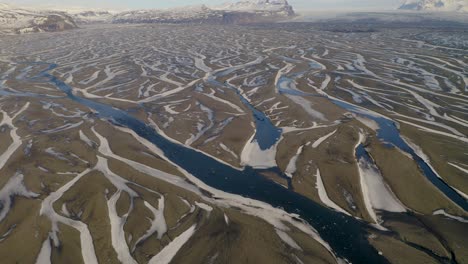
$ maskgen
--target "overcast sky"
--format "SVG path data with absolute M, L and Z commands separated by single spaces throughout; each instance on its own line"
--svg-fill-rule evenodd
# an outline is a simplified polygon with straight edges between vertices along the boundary
M 216 5 L 228 2 L 237 2 L 234 0 L 45 0 L 0 0 L 0 2 L 4 2 L 16 5 L 41 6 L 56 7 L 83 7 L 98 8 L 121 9 L 159 8 L 165 8 L 178 6 L 204 4 L 209 5 Z M 385 10 L 395 9 L 403 1 L 399 0 L 289 0 L 290 4 L 294 6 L 298 10 L 342 10 L 357 9 L 368 10 L 370 9 Z

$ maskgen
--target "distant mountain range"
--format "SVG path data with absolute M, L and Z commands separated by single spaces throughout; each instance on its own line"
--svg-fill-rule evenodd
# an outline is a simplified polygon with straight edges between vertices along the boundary
M 73 11 L 67 10 L 66 12 L 70 14 L 70 16 L 74 19 L 77 24 L 83 24 L 100 23 L 110 22 L 115 14 L 116 13 L 105 10 L 87 10 Z
M 120 12 L 105 10 L 72 9 L 68 10 L 61 9 L 57 10 L 40 10 L 18 7 L 0 3 L 0 33 L 23 33 L 53 31 L 59 31 L 77 28 L 77 24 L 108 23 L 162 23 L 185 24 L 237 24 L 260 23 L 269 23 L 287 20 L 297 16 L 294 10 L 287 0 L 242 0 L 237 2 L 216 6 L 209 6 L 204 5 L 183 7 L 168 9 L 153 9 L 135 10 Z M 399 8 L 399 10 L 424 11 L 468 12 L 468 0 L 406 0 Z
M 14 7 L 9 5 L 0 3 L 0 32 L 7 33 L 28 33 L 35 32 L 60 31 L 78 27 L 77 26 L 73 18 L 65 12 L 53 11 L 39 11 Z
M 214 7 L 208 7 L 204 5 L 161 10 L 137 10 L 119 13 L 112 18 L 112 23 L 183 23 L 206 24 L 241 24 L 250 23 L 273 22 L 287 19 L 296 15 L 291 5 L 285 0 L 250 0 Z
M 214 9 L 219 9 L 229 11 L 264 11 L 277 12 L 284 13 L 282 14 L 288 16 L 295 15 L 292 6 L 285 0 L 251 0 L 249 1 L 241 1 L 234 3 L 229 3 L 218 7 L 214 7 Z
M 399 9 L 402 10 L 427 11 L 435 11 L 458 12 L 468 12 L 468 0 L 407 0 L 401 5 Z
M 143 10 L 136 10 L 121 12 L 114 12 L 102 10 L 35 10 L 17 7 L 0 3 L 0 32 L 19 33 L 39 32 L 48 31 L 58 31 L 76 28 L 78 24 L 103 23 L 149 23 L 202 24 L 235 24 L 276 22 L 294 17 L 295 13 L 292 6 L 285 0 L 246 0 L 220 6 L 210 7 L 203 5 L 160 10 L 153 9 Z

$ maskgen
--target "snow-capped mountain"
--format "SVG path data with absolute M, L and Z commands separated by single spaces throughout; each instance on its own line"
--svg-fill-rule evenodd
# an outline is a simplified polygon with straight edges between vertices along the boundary
M 40 11 L 14 7 L 6 4 L 0 4 L 0 30 L 4 31 L 8 30 L 16 33 L 50 31 L 58 31 L 77 27 L 76 24 L 106 23 L 148 23 L 203 24 L 230 24 L 263 23 L 274 22 L 288 19 L 294 17 L 295 13 L 292 7 L 287 0 L 243 0 L 238 2 L 217 6 L 210 7 L 203 5 L 182 7 L 176 8 L 155 10 L 157 9 L 135 10 L 120 12 L 115 12 L 104 10 L 93 10 L 80 8 L 68 9 L 56 9 L 45 11 Z
M 112 18 L 112 23 L 200 23 L 218 20 L 222 18 L 222 14 L 203 5 L 199 6 L 192 6 L 158 10 L 157 9 L 137 10 L 128 11 L 117 14 Z
M 251 0 L 249 1 L 242 1 L 234 3 L 230 3 L 214 8 L 215 9 L 227 10 L 232 11 L 262 11 L 279 12 L 283 12 L 287 15 L 295 15 L 292 7 L 287 0 Z
M 140 10 L 125 12 L 116 15 L 113 19 L 113 23 L 174 23 L 219 24 L 236 24 L 266 22 L 272 22 L 289 18 L 295 15 L 293 8 L 288 3 L 286 0 L 252 0 L 248 1 L 242 1 L 235 3 L 212 7 L 208 7 L 204 5 L 162 10 Z
M 69 12 L 71 16 L 75 21 L 76 23 L 80 24 L 99 23 L 103 23 L 111 21 L 114 15 L 112 12 L 103 10 L 104 11 L 88 10 L 83 10 L 85 11 L 75 12 Z
M 403 3 L 403 5 L 398 9 L 405 10 L 430 11 L 435 11 L 458 12 L 468 12 L 468 0 L 408 0 Z
M 28 33 L 33 32 L 56 31 L 61 31 L 69 29 L 76 28 L 77 26 L 73 19 L 67 14 L 63 12 L 51 11 L 40 11 L 20 8 L 5 4 L 0 4 L 0 32 L 7 33 Z

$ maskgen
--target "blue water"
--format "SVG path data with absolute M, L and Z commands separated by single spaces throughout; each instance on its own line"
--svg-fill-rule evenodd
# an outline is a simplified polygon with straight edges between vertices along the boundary
M 379 126 L 377 133 L 378 138 L 388 145 L 396 147 L 410 155 L 415 160 L 425 177 L 451 200 L 466 211 L 468 210 L 468 202 L 459 194 L 442 180 L 436 174 L 424 160 L 416 154 L 414 150 L 403 140 L 397 127 L 394 121 L 386 118 L 365 113 L 355 106 L 342 101 L 332 100 L 335 104 L 356 114 L 363 116 L 376 122 Z
M 208 80 L 213 85 L 229 89 L 233 91 L 238 95 L 240 100 L 252 113 L 255 125 L 255 135 L 253 140 L 256 140 L 261 150 L 265 150 L 269 149 L 275 145 L 279 140 L 282 134 L 282 129 L 276 127 L 272 122 L 265 114 L 254 107 L 236 88 L 226 83 L 221 83 L 214 79 Z
M 254 138 L 258 143 L 261 150 L 266 150 L 272 147 L 278 142 L 280 138 L 282 133 L 282 129 L 276 127 L 266 115 L 249 104 L 249 107 L 252 112 L 254 119 L 256 128 L 256 132 Z
M 323 239 L 329 243 L 338 257 L 345 258 L 354 263 L 388 263 L 369 243 L 367 237 L 370 226 L 366 223 L 324 207 L 293 191 L 285 188 L 263 177 L 258 171 L 248 167 L 242 171 L 237 170 L 214 159 L 202 153 L 172 142 L 161 136 L 152 128 L 126 112 L 105 104 L 76 96 L 72 92 L 72 88 L 65 83 L 49 73 L 57 66 L 52 64 L 45 70 L 39 74 L 36 80 L 41 79 L 45 82 L 52 84 L 62 91 L 72 100 L 96 111 L 99 117 L 110 120 L 116 124 L 130 129 L 162 150 L 167 158 L 211 187 L 227 192 L 265 202 L 275 207 L 282 208 L 287 212 L 297 214 L 315 228 Z
M 370 157 L 367 152 L 363 144 L 359 144 L 355 151 L 356 157 L 358 161 L 362 158 L 363 158 L 367 161 L 370 161 Z

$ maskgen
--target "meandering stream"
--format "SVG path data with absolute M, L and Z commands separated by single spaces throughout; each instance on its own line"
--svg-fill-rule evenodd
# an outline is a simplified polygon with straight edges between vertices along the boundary
M 69 99 L 92 109 L 102 118 L 110 120 L 116 124 L 130 129 L 140 136 L 146 139 L 162 150 L 167 158 L 211 187 L 230 193 L 265 202 L 275 207 L 282 208 L 287 212 L 297 214 L 315 228 L 323 239 L 328 242 L 338 257 L 346 259 L 353 263 L 388 263 L 384 257 L 378 254 L 377 250 L 370 245 L 367 237 L 370 226 L 366 223 L 324 207 L 301 195 L 279 185 L 263 177 L 258 171 L 248 167 L 241 172 L 202 153 L 173 142 L 160 135 L 152 128 L 126 112 L 105 104 L 74 95 L 71 87 L 50 73 L 57 65 L 51 64 L 34 78 L 37 82 L 40 78 L 45 82 L 51 83 L 66 94 Z
M 370 226 L 366 223 L 324 207 L 297 193 L 292 190 L 285 188 L 267 179 L 259 173 L 262 171 L 248 167 L 241 171 L 235 169 L 207 155 L 171 141 L 160 135 L 152 128 L 123 110 L 116 109 L 112 106 L 75 95 L 71 87 L 50 73 L 58 65 L 42 63 L 30 63 L 34 65 L 47 65 L 47 68 L 33 77 L 21 77 L 30 80 L 46 82 L 52 84 L 65 93 L 69 99 L 97 111 L 98 117 L 110 120 L 117 125 L 127 127 L 162 150 L 167 158 L 211 187 L 227 192 L 258 200 L 283 209 L 287 212 L 297 214 L 315 228 L 323 239 L 328 242 L 338 257 L 346 259 L 354 263 L 387 263 L 386 259 L 378 254 L 375 248 L 370 245 L 367 237 Z M 435 174 L 428 164 L 402 139 L 394 122 L 383 117 L 367 114 L 355 106 L 341 101 L 332 101 L 341 107 L 373 120 L 379 124 L 380 128 L 377 133 L 378 137 L 385 142 L 397 147 L 410 154 L 420 167 L 425 176 L 440 190 L 454 202 L 465 210 L 468 208 L 467 201 Z M 240 95 L 243 102 L 250 109 L 262 128 L 260 132 L 275 135 L 262 144 L 264 148 L 275 142 L 282 131 L 272 125 L 263 113 L 259 114 L 255 108 L 249 104 L 247 100 Z M 262 126 L 265 122 L 266 126 Z

